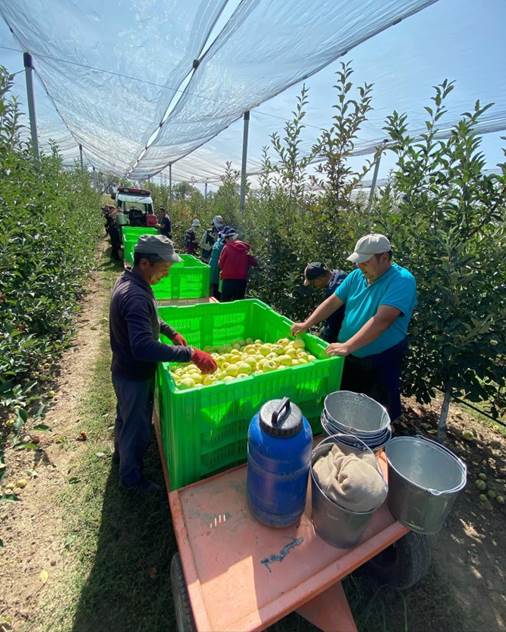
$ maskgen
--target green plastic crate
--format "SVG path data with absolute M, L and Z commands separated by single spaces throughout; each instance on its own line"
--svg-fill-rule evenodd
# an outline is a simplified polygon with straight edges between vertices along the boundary
M 133 254 L 134 250 L 137 240 L 128 239 L 123 241 L 123 260 L 131 265 L 133 264 Z
M 326 343 L 315 336 L 304 334 L 303 338 L 307 349 L 319 359 L 305 365 L 284 368 L 258 375 L 240 379 L 225 384 L 221 383 L 184 390 L 177 390 L 166 363 L 159 365 L 157 373 L 157 391 L 162 441 L 169 472 L 171 489 L 176 489 L 246 460 L 247 430 L 252 417 L 267 400 L 287 396 L 298 405 L 309 420 L 315 433 L 321 432 L 320 417 L 325 396 L 340 387 L 344 358 L 325 356 Z M 208 345 L 225 345 L 239 339 L 252 338 L 272 342 L 290 335 L 291 322 L 257 299 L 248 299 L 227 303 L 206 303 L 181 307 L 158 307 L 160 318 L 168 323 L 186 338 L 189 344 L 201 348 Z
M 138 227 L 126 225 L 122 227 L 122 237 L 123 241 L 135 239 L 136 242 L 140 236 L 144 234 L 158 234 L 158 229 L 151 227 Z
M 154 294 L 156 300 L 185 299 L 200 298 L 208 297 L 210 293 L 210 267 L 191 255 L 181 254 L 183 261 L 172 265 L 169 271 L 169 274 L 152 287 Z
M 135 246 L 142 235 L 149 234 L 158 234 L 158 230 L 151 227 L 137 227 L 123 226 L 122 229 L 123 255 L 123 260 L 130 264 L 133 264 L 133 254 Z

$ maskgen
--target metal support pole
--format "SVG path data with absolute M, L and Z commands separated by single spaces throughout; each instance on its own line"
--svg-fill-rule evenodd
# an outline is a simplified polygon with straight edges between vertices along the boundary
M 380 163 L 382 155 L 386 144 L 385 140 L 381 145 L 377 147 L 376 152 L 376 159 L 375 164 L 371 186 L 369 196 L 367 211 L 368 214 L 371 209 L 375 190 L 376 186 Z
M 205 183 L 204 192 L 205 201 L 207 201 L 208 191 L 208 183 L 206 179 Z
M 79 144 L 79 148 L 80 164 L 81 171 L 82 171 L 84 167 L 83 166 L 83 151 L 82 144 Z
M 172 209 L 172 163 L 169 163 L 169 209 Z
M 32 73 L 33 69 L 32 62 L 32 58 L 30 53 L 24 52 L 23 57 L 25 72 L 28 107 L 31 132 L 32 146 L 34 156 L 37 161 L 39 160 L 39 151 L 37 131 L 35 106 L 33 82 L 33 78 Z
M 244 112 L 243 143 L 241 177 L 240 200 L 240 212 L 244 214 L 245 206 L 246 187 L 247 181 L 246 175 L 247 157 L 248 135 L 250 115 L 250 111 Z

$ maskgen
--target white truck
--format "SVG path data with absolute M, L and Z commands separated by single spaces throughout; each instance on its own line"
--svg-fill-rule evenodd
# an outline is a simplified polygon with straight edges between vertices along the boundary
M 156 218 L 154 212 L 153 202 L 150 191 L 144 189 L 125 187 L 118 187 L 116 198 L 116 202 L 117 208 L 125 214 L 128 219 L 128 223 L 132 226 L 148 226 L 156 224 Z

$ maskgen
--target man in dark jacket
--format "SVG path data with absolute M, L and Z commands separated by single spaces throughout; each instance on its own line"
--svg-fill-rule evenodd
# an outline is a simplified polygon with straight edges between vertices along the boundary
M 172 264 L 182 260 L 175 252 L 172 241 L 162 235 L 144 235 L 139 239 L 134 252 L 134 264 L 131 271 L 125 271 L 118 280 L 113 290 L 110 308 L 110 341 L 112 352 L 112 380 L 117 399 L 117 412 L 115 432 L 115 456 L 119 461 L 119 475 L 121 484 L 126 488 L 145 493 L 156 491 L 159 487 L 143 477 L 143 458 L 151 437 L 151 426 L 154 378 L 158 361 L 194 362 L 205 373 L 213 373 L 217 367 L 212 357 L 206 353 L 188 346 L 186 340 L 168 325 L 159 320 L 151 286 L 167 275 Z M 168 345 L 158 341 L 160 333 L 169 338 L 174 345 Z
M 212 224 L 209 228 L 205 230 L 200 242 L 201 254 L 201 260 L 205 263 L 209 263 L 213 246 L 217 239 L 220 232 L 224 227 L 223 217 L 220 215 L 213 216 Z
M 200 228 L 201 225 L 199 220 L 196 217 L 192 222 L 191 226 L 185 233 L 184 240 L 186 253 L 192 255 L 196 255 L 198 250 L 199 245 L 199 241 L 197 237 L 197 232 Z
M 338 269 L 330 271 L 322 262 L 310 262 L 306 267 L 304 271 L 304 286 L 324 290 L 324 295 L 325 299 L 334 294 L 337 289 L 347 276 L 347 274 L 341 270 Z M 344 318 L 345 308 L 342 306 L 328 317 L 324 322 L 319 334 L 321 338 L 327 342 L 332 343 L 336 342 L 342 322 Z
M 219 258 L 220 276 L 222 280 L 222 287 L 221 298 L 222 302 L 227 302 L 244 298 L 246 289 L 248 276 L 250 268 L 257 265 L 257 261 L 255 257 L 250 254 L 250 246 L 248 243 L 238 240 L 238 235 L 234 228 L 229 227 L 227 231 L 223 231 L 223 236 L 225 244 Z
M 162 216 L 160 223 L 160 234 L 164 235 L 170 239 L 172 238 L 172 226 L 170 216 L 165 208 L 160 208 L 160 212 Z

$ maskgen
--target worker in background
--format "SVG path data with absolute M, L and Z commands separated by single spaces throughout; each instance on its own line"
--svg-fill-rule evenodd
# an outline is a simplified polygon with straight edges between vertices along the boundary
M 322 262 L 312 262 L 308 263 L 304 271 L 304 286 L 323 290 L 325 298 L 327 298 L 334 294 L 337 289 L 342 282 L 346 278 L 347 274 L 341 270 L 337 269 L 331 271 Z M 344 316 L 344 305 L 328 317 L 324 322 L 319 334 L 321 338 L 327 342 L 332 343 L 336 342 L 337 338 Z
M 117 221 L 118 210 L 112 207 L 109 217 L 109 232 L 111 244 L 111 254 L 112 258 L 116 260 L 121 261 L 122 258 L 121 251 L 122 242 L 121 229 Z
M 347 258 L 358 267 L 347 276 L 334 293 L 316 308 L 306 321 L 292 325 L 292 335 L 304 332 L 328 317 L 344 305 L 345 313 L 338 337 L 338 342 L 329 344 L 326 351 L 328 355 L 337 355 L 346 357 L 341 385 L 342 389 L 366 394 L 385 406 L 393 422 L 401 415 L 400 386 L 401 361 L 407 349 L 407 330 L 416 302 L 416 282 L 414 276 L 406 269 L 392 262 L 392 249 L 389 239 L 381 234 L 370 234 L 359 239 L 352 254 Z
M 117 413 L 115 429 L 115 461 L 119 462 L 119 476 L 122 487 L 145 494 L 159 490 L 158 486 L 144 477 L 143 468 L 143 459 L 151 437 L 154 378 L 158 362 L 192 362 L 204 373 L 213 373 L 217 366 L 212 356 L 188 345 L 185 339 L 167 324 L 159 320 L 151 286 L 167 275 L 173 263 L 181 261 L 174 249 L 173 242 L 163 235 L 142 235 L 135 248 L 133 268 L 120 276 L 113 290 L 110 308 L 110 341 L 112 352 L 112 380 L 117 399 Z M 171 340 L 172 345 L 159 341 L 160 333 Z
M 104 205 L 101 210 L 104 220 L 104 225 L 106 236 L 110 236 L 110 228 L 112 221 L 113 221 L 111 216 L 112 210 L 114 207 L 110 205 Z
M 224 242 L 224 246 L 219 258 L 220 277 L 222 281 L 221 300 L 225 302 L 241 299 L 243 299 L 245 295 L 248 277 L 250 268 L 257 265 L 257 261 L 255 257 L 250 254 L 250 245 L 238 239 L 238 234 L 234 228 L 229 227 L 228 230 L 223 232 Z
M 218 237 L 213 246 L 209 262 L 210 270 L 210 286 L 211 296 L 219 300 L 221 299 L 221 293 L 219 288 L 220 280 L 220 276 L 219 259 L 225 243 L 224 235 L 232 228 L 228 226 L 224 226 L 220 231 Z M 231 230 L 235 232 L 234 229 Z
M 198 250 L 199 244 L 197 233 L 201 225 L 199 220 L 196 217 L 192 222 L 191 226 L 185 233 L 185 249 L 187 254 L 196 255 Z
M 172 226 L 170 217 L 166 209 L 162 207 L 160 209 L 161 218 L 160 223 L 160 233 L 170 239 L 172 238 Z
M 221 215 L 217 215 L 213 218 L 211 227 L 205 230 L 200 242 L 201 254 L 201 260 L 206 263 L 208 263 L 210 259 L 213 246 L 217 239 L 219 232 L 223 229 L 224 225 L 223 217 Z

